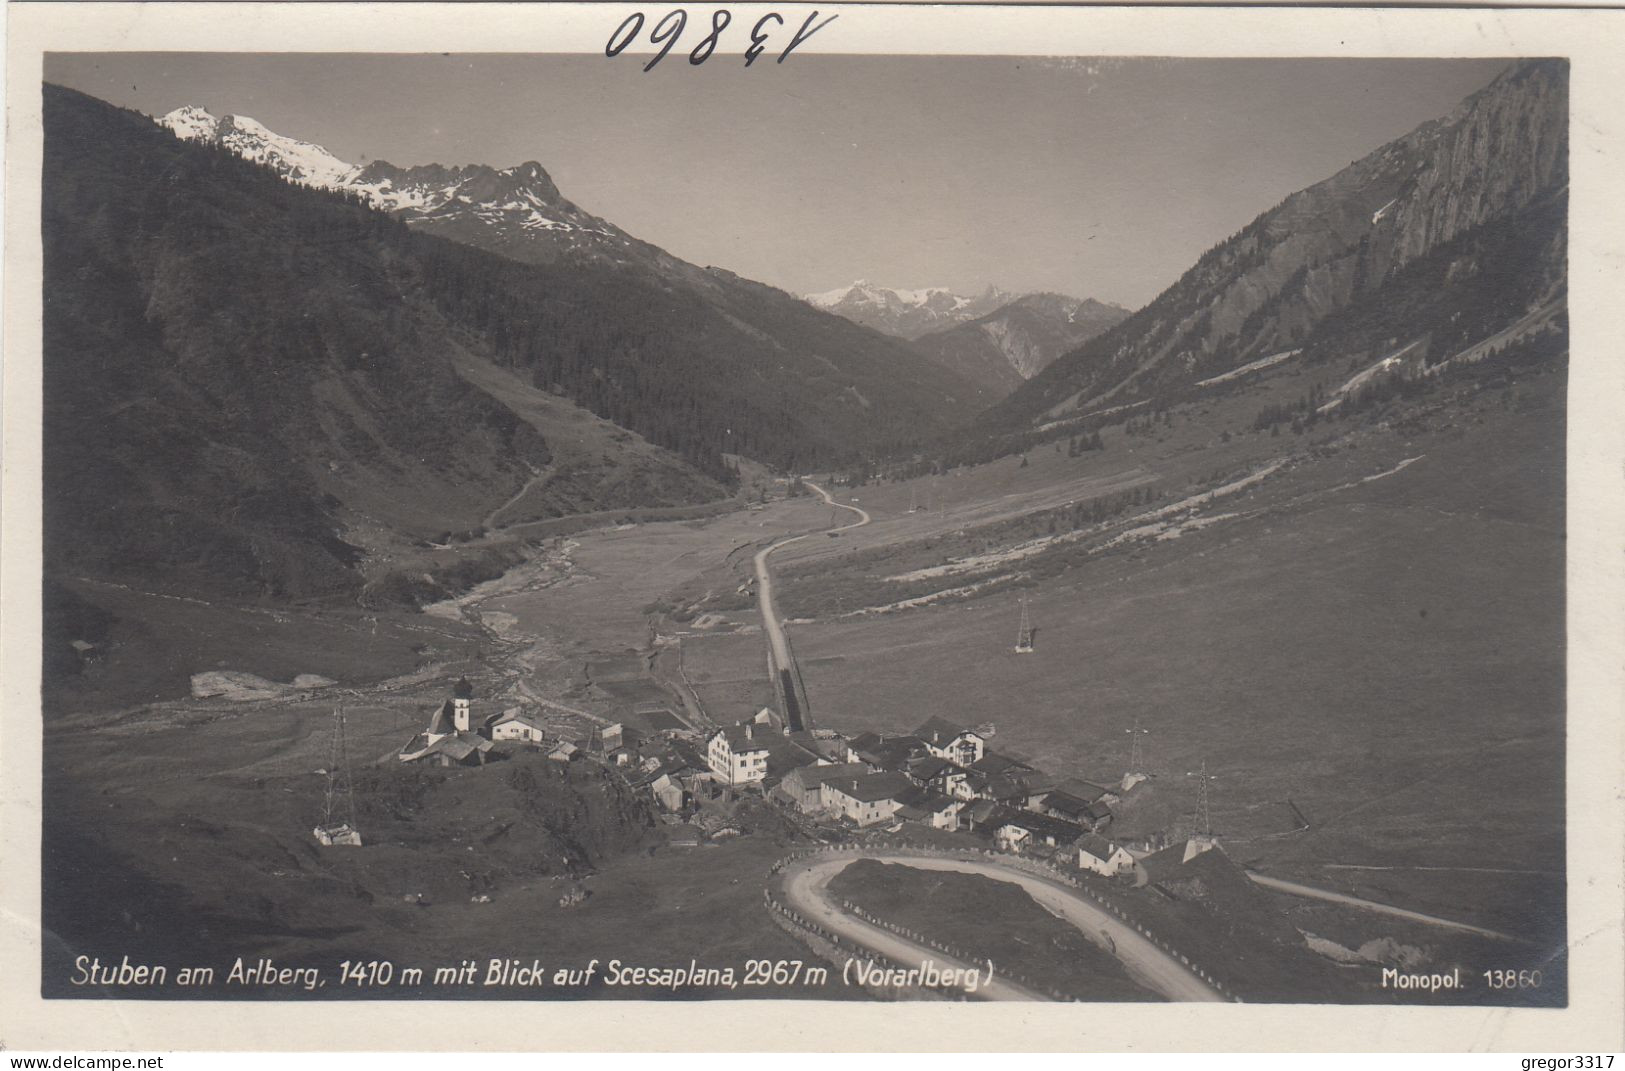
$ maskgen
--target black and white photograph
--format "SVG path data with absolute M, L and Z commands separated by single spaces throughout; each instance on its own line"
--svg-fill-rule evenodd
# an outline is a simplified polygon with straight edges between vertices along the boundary
M 1571 1004 L 1570 626 L 1570 57 L 1560 54 L 1419 55 L 879 54 L 841 51 L 853 5 L 728 11 L 603 5 L 592 51 L 47 50 L 39 82 L 39 648 L 39 964 L 16 968 L 45 1002 L 740 1001 L 1312 1004 L 1563 1009 Z

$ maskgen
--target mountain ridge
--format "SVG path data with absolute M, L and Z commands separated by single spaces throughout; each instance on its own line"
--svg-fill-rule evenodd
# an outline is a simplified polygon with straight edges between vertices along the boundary
M 779 468 L 798 470 L 889 450 L 938 435 L 969 420 L 985 403 L 975 384 L 939 366 L 900 340 L 817 310 L 779 289 L 715 268 L 691 264 L 585 211 L 564 197 L 541 164 L 531 161 L 503 169 L 481 164 L 396 166 L 381 160 L 360 167 L 340 160 L 320 146 L 273 132 L 260 123 L 233 116 L 218 118 L 190 105 L 153 120 L 179 139 L 218 146 L 271 169 L 289 182 L 349 195 L 401 221 L 413 231 L 569 275 L 549 274 L 544 288 L 553 291 L 538 312 L 526 314 L 522 306 L 543 296 L 499 290 L 512 315 L 548 321 L 568 334 L 576 333 L 558 308 L 565 292 L 581 315 L 603 320 L 617 304 L 632 319 L 667 316 L 676 328 L 643 340 L 645 366 L 657 351 L 680 349 L 689 374 L 732 394 L 739 417 L 683 431 L 694 457 L 716 466 L 722 453 L 743 454 Z M 524 362 L 539 387 L 555 386 L 545 367 L 556 362 L 558 340 L 535 337 L 518 346 L 511 359 Z M 464 314 L 480 316 L 497 294 L 466 294 L 459 298 Z M 607 399 L 587 402 L 588 408 L 621 424 Z M 585 349 L 569 359 L 590 363 L 594 354 Z
M 861 280 L 826 292 L 802 295 L 802 299 L 812 306 L 897 337 L 914 340 L 925 334 L 974 319 L 994 311 L 1018 297 L 990 284 L 979 296 L 960 295 L 946 288 L 892 289 Z
M 1567 185 L 1567 61 L 1527 60 L 1515 63 L 1456 108 L 1371 152 L 1325 180 L 1292 194 L 1230 238 L 1208 250 L 1180 279 L 1133 316 L 1067 354 L 977 418 L 985 433 L 1011 432 L 1157 397 L 1305 343 L 1328 316 L 1375 292 L 1405 267 L 1473 230 L 1509 218 Z

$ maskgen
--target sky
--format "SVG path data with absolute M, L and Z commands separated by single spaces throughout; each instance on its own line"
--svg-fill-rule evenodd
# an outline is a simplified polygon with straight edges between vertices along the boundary
M 349 162 L 542 164 L 569 200 L 685 260 L 722 267 L 800 294 L 829 290 L 860 279 L 898 288 L 941 286 L 966 294 L 994 285 L 1011 292 L 1047 290 L 1138 307 L 1176 280 L 1200 254 L 1284 198 L 1455 106 L 1506 67 L 1506 60 L 1231 60 L 795 55 L 786 64 L 688 63 L 676 53 L 649 74 L 634 56 L 117 53 L 48 55 L 46 79 L 155 116 L 186 104 L 255 118 L 277 132 L 317 143 Z

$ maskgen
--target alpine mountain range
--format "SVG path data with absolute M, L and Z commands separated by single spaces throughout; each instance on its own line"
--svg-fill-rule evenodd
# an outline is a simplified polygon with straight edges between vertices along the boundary
M 1429 341 L 1404 359 L 1433 366 L 1491 332 L 1558 308 L 1565 288 L 1566 72 L 1561 61 L 1520 61 L 1455 109 L 1264 212 L 1139 311 L 1061 295 L 889 290 L 863 283 L 804 299 L 714 266 L 695 266 L 574 205 L 536 161 L 510 167 L 357 165 L 249 119 L 185 106 L 155 120 L 58 87 L 46 87 L 48 468 L 68 491 L 47 515 L 60 534 L 51 553 L 84 567 L 202 583 L 214 555 L 240 562 L 234 583 L 259 591 L 322 591 L 361 585 L 362 561 L 382 547 L 470 527 L 539 478 L 551 513 L 709 501 L 727 493 L 745 459 L 789 471 L 860 466 L 921 451 L 948 459 L 992 456 L 1284 353 L 1426 333 Z M 561 456 L 560 420 L 578 413 L 614 430 L 586 455 Z M 292 419 L 228 423 L 258 375 Z M 309 234 L 363 233 L 344 253 Z M 1497 256 L 1531 266 L 1518 274 L 1491 270 Z M 155 545 L 156 533 L 179 526 L 191 536 Z M 122 524 L 110 523 L 106 502 L 125 502 Z M 162 186 L 129 180 L 146 172 L 170 175 Z

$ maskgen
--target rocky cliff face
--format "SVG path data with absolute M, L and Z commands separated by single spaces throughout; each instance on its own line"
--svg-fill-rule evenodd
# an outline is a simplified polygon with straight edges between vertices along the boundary
M 1328 315 L 1374 293 L 1412 263 L 1477 228 L 1506 220 L 1563 193 L 1567 183 L 1567 62 L 1559 59 L 1518 62 L 1448 116 L 1425 124 L 1320 183 L 1290 196 L 1234 236 L 1206 253 L 1183 277 L 1143 310 L 1055 363 L 983 418 L 988 426 L 1018 427 L 1156 395 L 1302 343 Z

